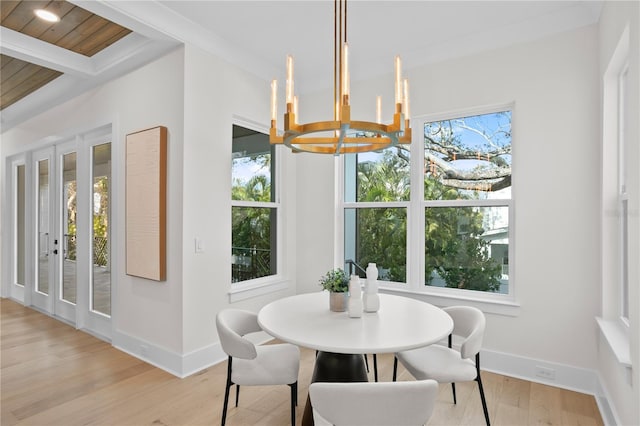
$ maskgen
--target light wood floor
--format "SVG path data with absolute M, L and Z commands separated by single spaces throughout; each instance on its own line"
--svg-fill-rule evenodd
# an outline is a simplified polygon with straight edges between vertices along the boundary
M 7 299 L 1 299 L 1 395 L 0 404 L 2 425 L 125 425 L 216 425 L 220 422 L 226 372 L 226 361 L 187 378 L 180 379 L 124 353 L 91 336 Z M 603 425 L 593 396 L 591 396 L 485 372 L 483 377 L 492 425 Z M 228 415 L 227 425 L 289 425 L 289 388 L 285 386 L 243 387 L 238 408 L 231 406 Z M 450 386 L 441 385 L 438 401 L 429 425 L 484 425 L 479 395 L 475 383 L 458 384 L 458 405 L 452 405 Z M 313 364 L 314 351 L 302 349 L 297 420 L 300 424 Z M 380 380 L 391 380 L 392 356 L 380 355 L 378 359 Z M 407 372 L 400 367 L 399 380 L 412 380 Z

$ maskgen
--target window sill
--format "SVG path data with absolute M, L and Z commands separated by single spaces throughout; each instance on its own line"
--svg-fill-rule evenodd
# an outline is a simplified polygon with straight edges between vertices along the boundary
M 486 313 L 496 314 L 515 317 L 520 315 L 520 304 L 510 300 L 496 300 L 467 297 L 463 295 L 439 294 L 430 293 L 384 286 L 380 285 L 380 291 L 385 293 L 402 295 L 444 307 L 462 304 L 476 307 Z
M 627 368 L 631 368 L 630 343 L 628 332 L 618 321 L 612 320 L 606 320 L 597 316 L 596 319 L 601 333 L 605 338 L 616 358 L 619 363 Z
M 232 303 L 236 302 L 286 289 L 289 287 L 289 281 L 276 277 L 269 277 L 264 279 L 259 279 L 241 283 L 235 283 L 231 285 L 231 288 L 228 293 L 229 295 L 229 302 Z

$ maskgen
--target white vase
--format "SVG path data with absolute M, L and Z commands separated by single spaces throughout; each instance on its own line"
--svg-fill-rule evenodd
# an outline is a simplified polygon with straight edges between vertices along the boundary
M 361 292 L 360 278 L 356 275 L 351 275 L 349 286 L 349 290 L 348 313 L 349 317 L 357 318 L 362 316 L 363 308 L 363 302 L 361 297 L 362 291 Z
M 369 263 L 366 269 L 366 272 L 367 280 L 377 280 L 378 278 L 378 270 L 376 264 L 377 263 Z
M 366 271 L 367 277 L 364 295 L 363 296 L 363 303 L 365 312 L 378 312 L 380 303 L 379 301 L 378 288 L 378 284 L 377 280 L 378 276 L 378 270 L 375 263 L 369 263 Z

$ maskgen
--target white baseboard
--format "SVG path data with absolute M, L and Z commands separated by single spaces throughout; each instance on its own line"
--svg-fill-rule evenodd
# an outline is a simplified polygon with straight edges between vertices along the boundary
M 605 382 L 600 378 L 600 375 L 598 375 L 598 387 L 597 392 L 595 396 L 598 407 L 605 426 L 614 426 L 623 424 L 619 419 L 615 411 L 609 402 L 610 398 L 609 394 L 602 384 Z
M 125 333 L 114 330 L 112 338 L 112 345 L 118 349 L 170 373 L 178 377 L 184 377 L 182 374 L 182 355 L 162 347 L 153 344 Z
M 584 393 L 595 395 L 598 388 L 598 377 L 595 370 L 580 368 L 562 364 L 556 363 L 489 350 L 481 350 L 481 369 L 538 383 L 549 385 Z M 537 374 L 539 369 L 543 369 L 548 373 L 547 377 L 542 376 Z
M 162 347 L 150 343 L 125 333 L 115 331 L 112 340 L 112 345 L 118 349 L 172 374 L 180 378 L 184 378 L 227 359 L 227 354 L 223 351 L 219 342 L 207 346 L 199 349 L 182 355 Z M 261 344 L 274 338 L 265 333 L 259 332 L 249 338 L 257 344 Z
M 600 379 L 596 370 L 587 369 L 525 357 L 489 350 L 481 350 L 481 369 L 503 375 L 587 394 L 594 396 L 604 423 L 606 426 L 618 424 L 606 394 L 603 390 Z M 541 369 L 546 374 L 540 375 Z

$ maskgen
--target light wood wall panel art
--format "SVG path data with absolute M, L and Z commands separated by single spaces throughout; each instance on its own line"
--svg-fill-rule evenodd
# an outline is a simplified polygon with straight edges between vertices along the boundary
M 166 179 L 167 157 L 167 128 L 160 126 L 127 135 L 126 140 L 126 274 L 163 282 L 166 278 Z

